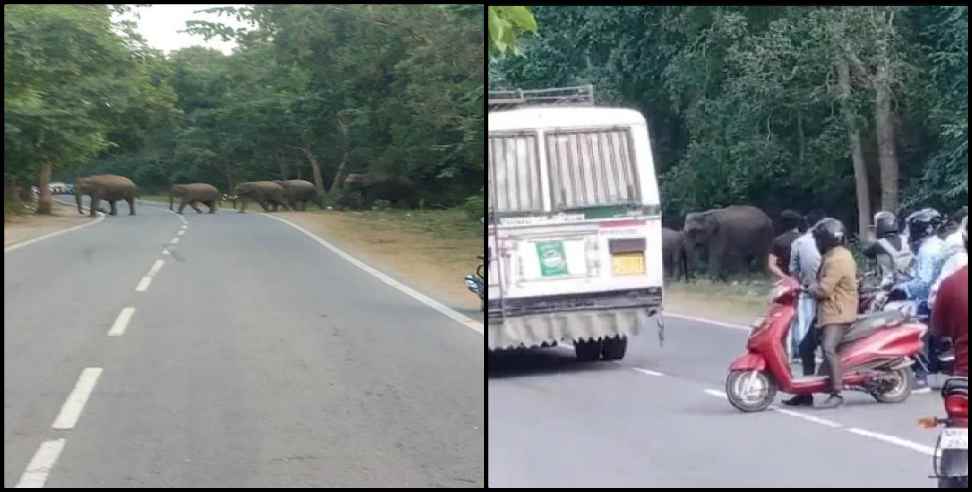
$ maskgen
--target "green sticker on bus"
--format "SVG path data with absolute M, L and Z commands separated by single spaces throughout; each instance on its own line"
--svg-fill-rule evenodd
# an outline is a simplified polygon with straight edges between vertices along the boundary
M 565 258 L 563 241 L 549 241 L 547 242 L 540 242 L 536 243 L 537 252 L 540 263 L 541 273 L 544 277 L 568 275 L 566 256 Z

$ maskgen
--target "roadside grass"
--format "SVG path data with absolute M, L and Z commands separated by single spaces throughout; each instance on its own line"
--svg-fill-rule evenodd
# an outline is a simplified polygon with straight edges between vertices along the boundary
M 766 311 L 767 301 L 774 282 L 769 276 L 759 274 L 735 277 L 725 281 L 717 281 L 707 278 L 695 278 L 688 282 L 667 280 L 665 286 L 665 307 L 675 313 L 744 324 L 748 324 L 754 318 L 760 316 Z

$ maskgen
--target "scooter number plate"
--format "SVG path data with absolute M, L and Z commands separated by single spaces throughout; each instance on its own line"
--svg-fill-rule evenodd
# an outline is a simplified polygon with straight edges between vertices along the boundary
M 949 449 L 968 450 L 967 433 L 968 429 L 960 428 L 947 428 L 942 430 L 940 449 Z

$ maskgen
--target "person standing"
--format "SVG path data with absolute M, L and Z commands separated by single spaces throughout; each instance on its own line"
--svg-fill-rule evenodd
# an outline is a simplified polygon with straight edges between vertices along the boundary
M 824 363 L 831 381 L 831 394 L 821 406 L 825 408 L 834 408 L 842 405 L 843 373 L 837 349 L 852 322 L 856 320 L 858 303 L 856 264 L 850 252 L 846 247 L 847 238 L 846 229 L 840 221 L 834 218 L 824 218 L 811 229 L 817 249 L 821 252 L 821 262 L 816 281 L 806 288 L 817 300 L 817 321 L 818 339 L 824 355 Z M 800 348 L 807 348 L 801 352 L 805 372 L 815 364 L 812 344 L 804 343 Z M 783 402 L 789 405 L 813 405 L 812 395 L 799 395 Z
M 805 218 L 802 228 L 803 233 L 792 242 L 789 263 L 789 273 L 802 285 L 810 285 L 816 280 L 821 258 L 815 244 L 810 230 L 818 221 L 824 218 L 825 214 L 822 210 L 816 209 L 810 211 Z M 788 348 L 792 358 L 799 361 L 800 345 L 811 328 L 816 309 L 816 299 L 808 293 L 802 291 L 798 299 L 797 316 L 789 333 Z M 804 368 L 805 375 L 813 375 L 807 373 Z

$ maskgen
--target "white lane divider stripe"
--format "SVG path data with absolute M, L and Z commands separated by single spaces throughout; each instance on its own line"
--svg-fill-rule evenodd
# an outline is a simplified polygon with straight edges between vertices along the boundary
M 116 319 L 107 336 L 119 336 L 123 335 L 135 311 L 135 307 L 125 307 L 120 313 Z
M 151 282 L 152 278 L 148 276 L 143 276 L 135 288 L 136 292 L 144 292 L 149 286 Z
M 739 330 L 747 331 L 751 331 L 752 328 L 749 326 L 724 322 L 708 319 L 684 315 L 665 311 L 662 316 L 680 318 L 703 323 L 716 325 Z
M 165 255 L 170 255 L 169 249 L 165 248 L 162 250 L 162 254 Z
M 664 374 L 660 372 L 650 370 L 636 367 L 632 368 L 636 371 L 653 376 L 664 376 Z
M 884 442 L 902 447 L 928 455 L 933 456 L 935 451 L 933 447 L 926 446 L 906 439 L 853 427 L 847 428 L 840 423 L 790 410 L 780 408 L 772 404 L 768 409 L 787 415 L 804 419 L 808 421 L 855 434 L 861 436 L 873 438 Z M 723 392 L 711 389 L 705 389 L 704 392 L 710 395 L 722 398 L 726 398 L 727 395 Z
M 50 473 L 65 445 L 66 439 L 62 438 L 43 442 L 30 461 L 20 479 L 16 485 L 16 488 L 43 488 Z
M 930 456 L 934 456 L 935 452 L 934 448 L 893 436 L 878 433 L 857 428 L 848 428 L 847 431 L 859 435 L 876 439 L 910 449 Z
M 102 368 L 85 368 L 82 372 L 73 390 L 65 402 L 59 414 L 52 425 L 53 428 L 61 430 L 72 429 L 75 425 L 103 370 Z
M 178 236 L 181 236 L 185 234 L 185 230 L 183 229 L 184 230 L 179 230 L 177 233 Z
M 177 244 L 179 242 L 179 238 L 178 237 L 171 239 L 171 244 Z
M 843 425 L 833 421 L 809 415 L 794 411 L 781 408 L 774 406 L 770 406 L 769 408 L 774 411 L 788 415 L 833 428 L 843 428 Z
M 148 274 L 149 277 L 151 277 L 158 273 L 158 272 L 162 267 L 164 265 L 164 261 L 160 259 L 157 259 L 150 270 Z

